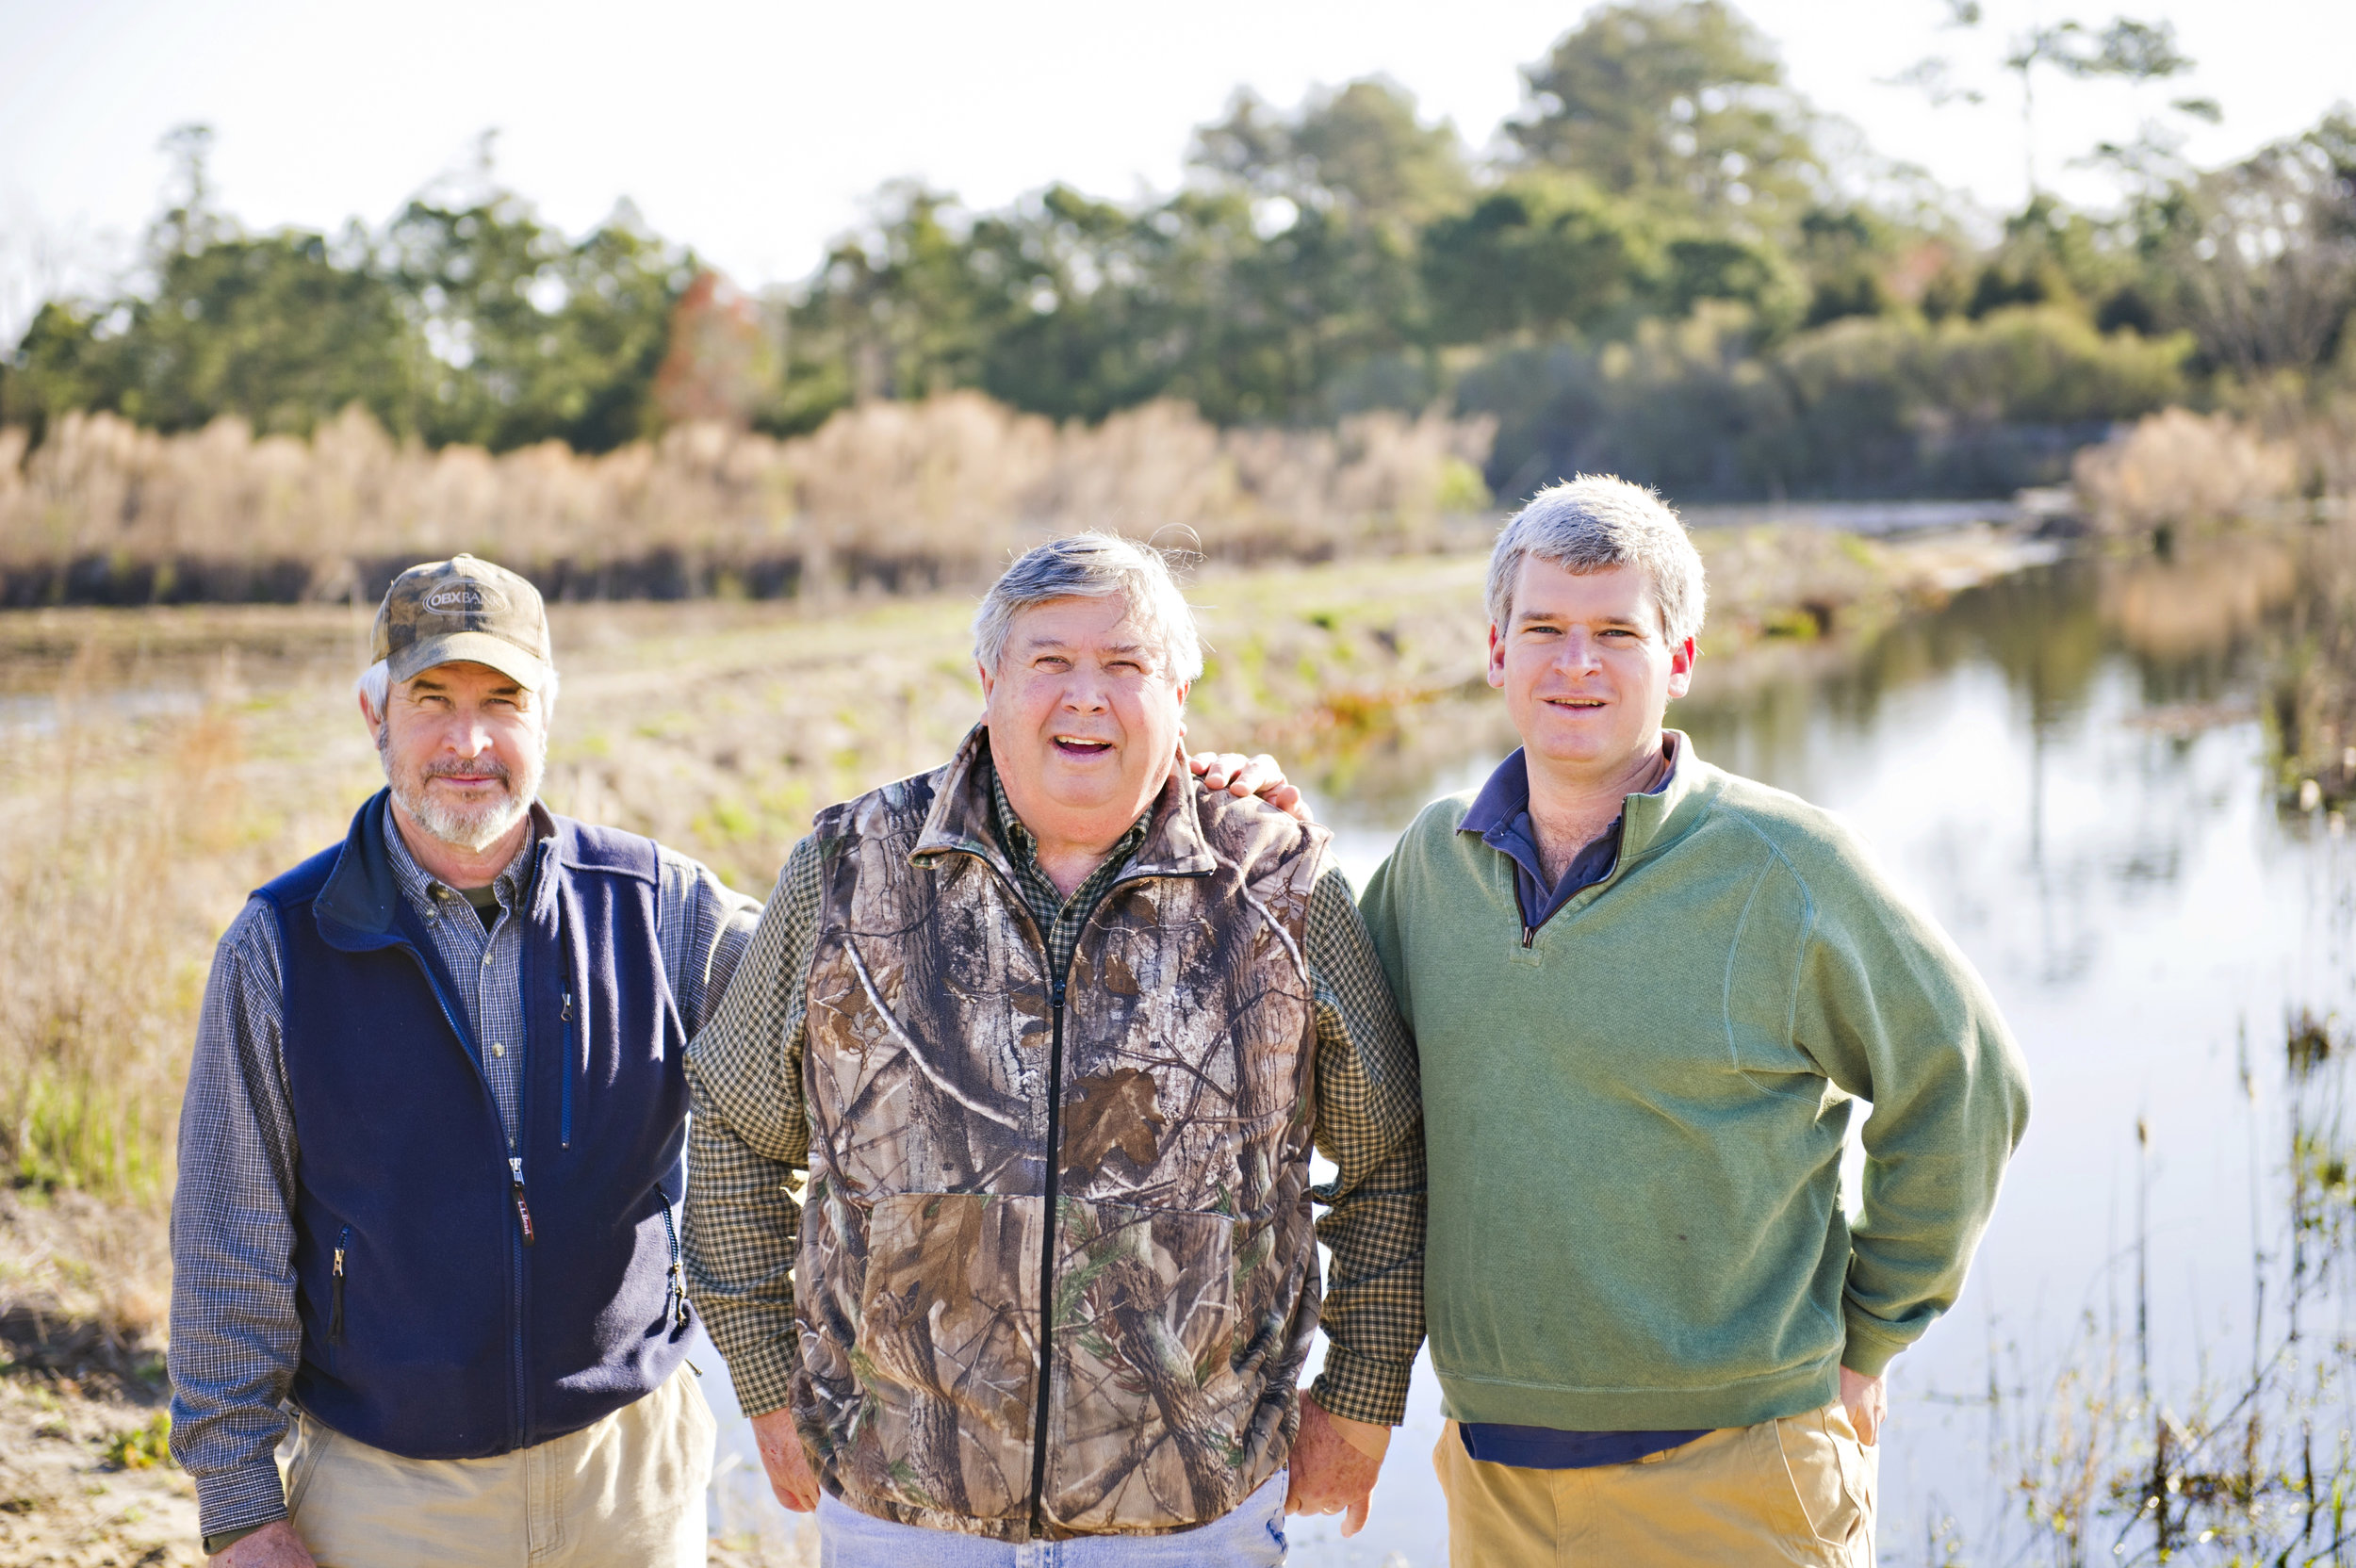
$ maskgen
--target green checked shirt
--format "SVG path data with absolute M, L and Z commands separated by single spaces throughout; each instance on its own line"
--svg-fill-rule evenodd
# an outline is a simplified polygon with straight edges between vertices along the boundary
M 785 1407 L 799 1352 L 791 1280 L 799 1233 L 798 1173 L 807 1169 L 810 1135 L 803 1099 L 806 986 L 817 947 L 821 856 L 814 835 L 797 842 L 720 1009 L 689 1052 L 696 1111 L 691 1122 L 685 1253 L 690 1290 L 729 1367 L 742 1409 L 750 1416 Z M 1346 878 L 1330 865 L 1314 885 L 1305 927 L 1305 953 L 1316 989 L 1316 1147 L 1337 1169 L 1313 1195 L 1325 1208 L 1317 1231 L 1332 1256 L 1319 1320 L 1330 1343 L 1315 1394 L 1333 1414 L 1386 1426 L 1402 1420 L 1413 1364 L 1423 1338 L 1425 1163 L 1416 1060 Z M 995 828 L 1057 970 L 1068 966 L 1090 910 L 1143 842 L 1149 823 L 1142 816 L 1068 900 L 1039 866 L 1036 841 L 1015 815 L 993 769 L 990 773 Z M 728 1122 L 712 1108 L 720 1102 L 766 1106 L 756 1125 Z

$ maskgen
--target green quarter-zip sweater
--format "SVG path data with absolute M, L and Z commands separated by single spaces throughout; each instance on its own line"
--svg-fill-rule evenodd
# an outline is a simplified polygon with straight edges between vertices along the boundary
M 1459 828 L 1471 791 L 1428 806 L 1370 883 L 1363 907 L 1396 996 L 1419 1043 L 1429 1164 L 1426 1309 L 1432 1355 L 1450 1418 L 1589 1431 L 1739 1427 L 1819 1407 L 1836 1397 L 1841 1365 L 1874 1376 L 1955 1300 L 2027 1116 L 2025 1067 L 1983 983 L 1943 933 L 1893 891 L 1853 833 L 1800 799 L 1710 766 L 1677 735 L 1676 776 L 1659 794 L 1628 795 L 1617 865 L 1535 931 L 1524 930 L 1510 858 Z M 1870 1100 L 1862 1212 L 1853 1225 L 1841 1201 L 1839 1163 L 1854 1103 Z

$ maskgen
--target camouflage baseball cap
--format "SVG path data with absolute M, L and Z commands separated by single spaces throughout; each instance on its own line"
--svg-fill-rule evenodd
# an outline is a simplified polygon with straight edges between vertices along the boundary
M 434 665 L 461 662 L 479 662 L 506 674 L 529 691 L 541 690 L 552 671 L 552 656 L 542 596 L 525 578 L 463 552 L 450 560 L 415 565 L 400 575 L 389 587 L 374 623 L 372 658 L 388 662 L 390 678 L 398 684 Z

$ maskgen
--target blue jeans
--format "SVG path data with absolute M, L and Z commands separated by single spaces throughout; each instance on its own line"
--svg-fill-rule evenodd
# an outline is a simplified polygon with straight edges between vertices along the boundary
M 823 1493 L 818 1503 L 821 1568 L 1186 1568 L 1205 1564 L 1249 1568 L 1278 1568 L 1285 1560 L 1284 1512 L 1287 1475 L 1283 1469 L 1226 1515 L 1188 1531 L 1156 1536 L 1102 1536 L 1020 1544 L 875 1519 Z

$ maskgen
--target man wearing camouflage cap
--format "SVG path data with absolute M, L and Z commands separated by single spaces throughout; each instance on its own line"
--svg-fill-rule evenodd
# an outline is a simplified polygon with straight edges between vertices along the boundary
M 521 577 L 466 555 L 405 571 L 385 596 L 358 696 L 389 784 L 359 809 L 345 839 L 257 890 L 220 944 L 207 988 L 183 1114 L 172 1223 L 172 1452 L 196 1482 L 207 1553 L 244 1565 L 701 1563 L 713 1423 L 694 1376 L 678 1373 L 692 1320 L 677 1270 L 686 1087 L 683 1046 L 726 986 L 759 910 L 698 864 L 634 835 L 554 816 L 537 802 L 557 682 L 540 595 Z

